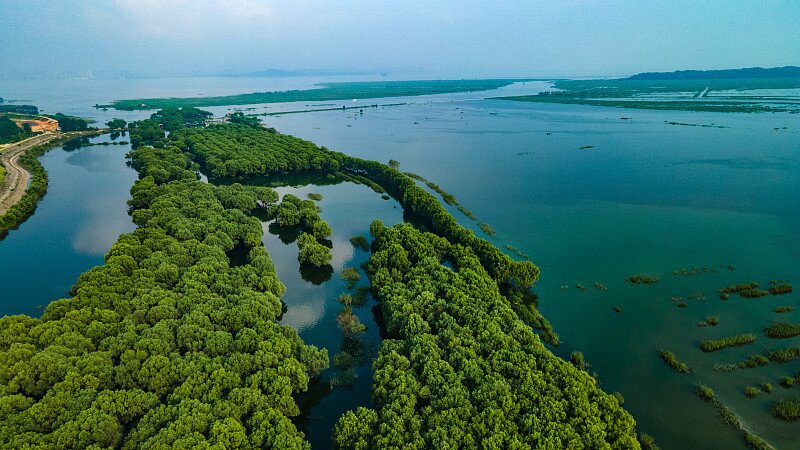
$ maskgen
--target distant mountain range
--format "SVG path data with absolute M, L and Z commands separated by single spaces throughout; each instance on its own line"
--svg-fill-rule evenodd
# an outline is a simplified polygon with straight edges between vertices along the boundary
M 725 79 L 748 78 L 800 78 L 800 67 L 794 66 L 783 66 L 785 67 L 764 68 L 758 67 L 748 68 L 717 70 L 684 70 L 669 72 L 651 72 L 639 73 L 628 78 L 631 80 L 679 80 L 702 79 Z

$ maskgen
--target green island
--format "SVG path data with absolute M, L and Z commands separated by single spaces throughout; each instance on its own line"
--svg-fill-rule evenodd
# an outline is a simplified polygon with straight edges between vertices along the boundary
M 800 68 L 795 67 L 788 71 L 783 68 L 760 69 L 767 72 L 754 72 L 749 69 L 740 69 L 732 71 L 683 71 L 688 73 L 674 72 L 656 75 L 650 74 L 641 74 L 619 79 L 569 80 L 557 80 L 552 83 L 555 90 L 542 92 L 536 95 L 501 97 L 495 99 L 526 102 L 570 104 L 622 108 L 693 111 L 754 113 L 765 112 L 800 112 L 800 102 L 797 97 L 783 96 L 769 92 L 771 90 L 800 88 Z
M 314 89 L 250 93 L 225 96 L 177 98 L 150 98 L 118 100 L 106 105 L 95 105 L 96 108 L 110 108 L 129 111 L 136 110 L 151 110 L 169 108 L 226 106 L 307 101 L 311 102 L 324 101 L 385 98 L 493 90 L 520 81 L 529 81 L 526 79 L 483 79 L 479 80 L 435 80 L 325 83 Z
M 189 124 L 197 111 L 165 111 L 130 125 L 131 141 L 136 143 L 128 158 L 140 176 L 131 189 L 130 213 L 137 230 L 120 236 L 105 256 L 105 263 L 82 274 L 67 297 L 48 304 L 41 318 L 6 316 L 0 323 L 0 396 L 3 419 L 0 423 L 0 446 L 15 448 L 34 442 L 46 447 L 100 448 L 251 447 L 308 449 L 309 444 L 292 419 L 301 414 L 295 396 L 307 390 L 317 375 L 330 365 L 327 353 L 304 343 L 293 328 L 278 324 L 285 289 L 262 242 L 261 216 L 302 228 L 297 245 L 321 246 L 330 232 L 313 201 L 285 195 L 280 203 L 272 188 L 248 184 L 249 177 L 295 173 L 334 178 L 340 173 L 361 177 L 379 185 L 415 218 L 415 223 L 388 228 L 375 221 L 371 226 L 372 250 L 367 267 L 372 288 L 360 287 L 355 297 L 375 296 L 390 337 L 382 342 L 374 368 L 373 409 L 361 408 L 342 415 L 332 436 L 337 448 L 406 447 L 560 448 L 565 447 L 638 448 L 635 422 L 616 396 L 603 393 L 594 378 L 551 353 L 540 340 L 557 343 L 559 338 L 539 312 L 529 290 L 540 274 L 532 262 L 517 262 L 461 226 L 432 196 L 399 171 L 377 162 L 353 158 L 259 126 L 232 124 L 195 128 Z M 365 330 L 347 304 L 337 318 L 345 340 Z M 215 175 L 240 181 L 216 186 L 198 180 L 200 168 Z M 333 363 L 346 368 L 352 359 L 342 353 Z M 642 434 L 643 443 L 652 448 L 652 439 Z M 182 117 L 174 124 L 166 117 Z

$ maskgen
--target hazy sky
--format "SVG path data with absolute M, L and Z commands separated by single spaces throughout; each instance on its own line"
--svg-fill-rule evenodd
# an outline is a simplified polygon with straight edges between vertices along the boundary
M 601 76 L 626 75 L 642 71 L 800 65 L 800 0 L 660 1 L 503 1 L 303 0 L 90 0 L 44 1 L 0 0 L 0 77 L 16 77 L 63 72 L 99 75 L 110 72 L 148 76 L 171 75 L 204 75 L 225 72 L 243 72 L 269 69 L 390 72 L 394 75 L 413 74 L 430 77 L 541 76 Z

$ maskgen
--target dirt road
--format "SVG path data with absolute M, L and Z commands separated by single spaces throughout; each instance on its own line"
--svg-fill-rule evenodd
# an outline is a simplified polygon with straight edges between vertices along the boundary
M 43 134 L 35 136 L 16 143 L 0 147 L 1 154 L 0 159 L 5 167 L 7 172 L 0 189 L 0 215 L 2 215 L 22 197 L 27 187 L 30 177 L 30 173 L 19 165 L 19 158 L 27 151 L 35 147 L 57 139 L 63 136 L 60 132 L 48 132 Z

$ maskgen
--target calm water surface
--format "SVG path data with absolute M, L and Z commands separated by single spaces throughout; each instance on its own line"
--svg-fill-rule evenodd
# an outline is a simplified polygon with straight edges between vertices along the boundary
M 723 302 L 715 292 L 726 284 L 753 281 L 788 280 L 800 288 L 800 139 L 796 116 L 784 114 L 729 114 L 647 111 L 481 100 L 486 96 L 537 91 L 544 83 L 525 83 L 501 89 L 496 94 L 476 93 L 333 104 L 347 106 L 403 102 L 407 105 L 265 117 L 265 124 L 339 151 L 380 161 L 399 160 L 403 169 L 421 174 L 457 197 L 460 202 L 497 230 L 496 245 L 510 244 L 531 255 L 543 272 L 537 288 L 542 312 L 551 321 L 563 343 L 553 351 L 566 358 L 572 350 L 582 351 L 606 391 L 621 391 L 641 430 L 653 435 L 662 448 L 745 448 L 742 439 L 693 394 L 693 386 L 701 382 L 714 388 L 720 400 L 736 412 L 748 428 L 779 448 L 798 448 L 796 425 L 777 421 L 767 413 L 773 400 L 799 395 L 778 385 L 779 377 L 800 373 L 800 361 L 723 373 L 713 371 L 714 365 L 740 362 L 749 355 L 798 344 L 798 338 L 772 342 L 761 331 L 771 320 L 800 321 L 797 312 L 781 315 L 771 312 L 776 305 L 798 306 L 798 293 L 749 301 L 735 296 Z M 133 228 L 124 207 L 135 174 L 123 164 L 123 147 L 93 147 L 68 153 L 56 149 L 42 158 L 51 178 L 50 190 L 34 216 L 0 243 L 0 271 L 10 297 L 2 299 L 3 313 L 36 313 L 33 307 L 64 295 L 79 274 L 98 262 L 117 235 Z M 364 186 L 342 185 L 280 189 L 304 197 L 310 191 L 322 193 L 322 217 L 332 225 L 334 257 L 331 278 L 318 285 L 305 280 L 299 270 L 296 244 L 285 244 L 265 226 L 264 241 L 287 288 L 284 323 L 297 327 L 305 341 L 328 349 L 332 357 L 343 341 L 334 321 L 341 307 L 335 299 L 346 290 L 338 274 L 342 267 L 360 265 L 368 256 L 348 243 L 349 236 L 366 233 L 373 218 L 394 224 L 402 219 L 401 211 Z M 369 404 L 369 365 L 362 365 L 350 390 L 317 389 L 303 400 L 309 413 L 301 422 L 316 449 L 330 446 L 329 431 L 342 411 Z M 112 117 L 137 118 L 149 113 L 100 112 L 86 107 L 134 93 L 161 95 L 171 84 L 143 83 L 120 94 L 98 85 L 73 98 L 42 99 L 39 106 L 69 105 L 104 122 Z M 207 95 L 255 91 L 260 83 L 206 80 L 187 84 L 168 95 L 182 95 L 194 89 Z M 698 347 L 701 340 L 752 331 L 759 338 L 754 345 L 704 355 Z M 671 350 L 696 371 L 688 376 L 675 374 L 656 356 L 659 348 Z M 369 303 L 355 311 L 367 328 L 362 342 L 377 345 L 379 338 Z M 660 274 L 661 284 L 646 286 L 630 286 L 624 278 L 637 273 Z M 748 400 L 742 389 L 766 381 L 774 384 L 776 392 Z M 311 104 L 253 105 L 253 112 L 291 111 L 315 106 Z M 691 277 L 674 276 L 672 270 L 697 267 L 715 270 Z M 608 292 L 580 293 L 574 285 L 591 286 L 595 281 L 608 286 Z M 696 323 L 709 315 L 719 316 L 720 326 L 699 328 Z M 481 235 L 477 225 L 453 209 L 454 216 Z M 678 308 L 671 297 L 685 297 L 687 308 Z M 336 369 L 329 369 L 322 382 L 336 376 Z M 218 115 L 229 108 L 211 108 Z M 706 300 L 689 299 L 703 293 Z

